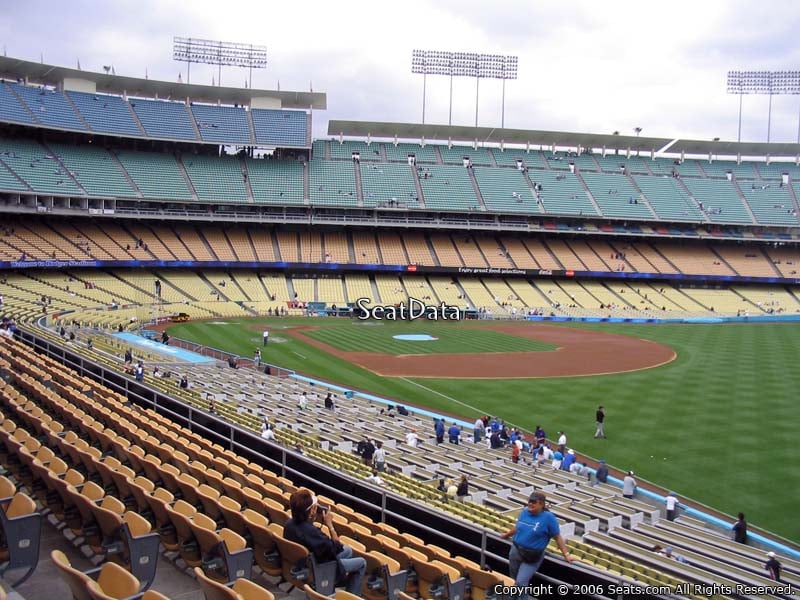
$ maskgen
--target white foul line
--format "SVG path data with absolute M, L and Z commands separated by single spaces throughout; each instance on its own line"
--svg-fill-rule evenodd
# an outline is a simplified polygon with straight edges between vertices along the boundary
M 398 377 L 402 380 L 426 390 L 458 404 L 465 407 L 478 412 L 482 412 L 478 408 L 451 397 L 418 383 L 408 379 L 404 377 Z
M 304 359 L 306 359 L 307 358 L 303 355 L 295 351 L 292 352 L 297 355 L 298 356 L 299 356 Z

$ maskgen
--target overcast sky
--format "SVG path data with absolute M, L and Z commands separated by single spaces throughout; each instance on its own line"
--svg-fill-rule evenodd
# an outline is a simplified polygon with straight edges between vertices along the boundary
M 253 75 L 253 87 L 275 89 L 327 92 L 328 110 L 314 113 L 316 137 L 327 133 L 327 119 L 422 122 L 422 76 L 410 73 L 412 49 L 484 52 L 519 56 L 518 80 L 506 84 L 505 125 L 512 128 L 631 134 L 637 126 L 648 136 L 736 140 L 739 97 L 725 93 L 728 70 L 800 70 L 800 3 L 796 0 L 674 0 L 667 2 L 596 0 L 523 0 L 363 1 L 250 2 L 146 0 L 93 1 L 0 0 L 0 36 L 8 56 L 66 66 L 101 71 L 103 65 L 113 64 L 117 74 L 173 81 L 187 66 L 172 60 L 173 35 L 266 45 L 269 65 Z M 772 97 L 771 141 L 797 141 L 800 95 Z M 744 96 L 742 140 L 767 141 L 768 96 Z M 426 123 L 448 123 L 449 78 L 427 77 Z M 454 79 L 453 125 L 475 124 L 475 79 Z M 480 82 L 479 125 L 500 126 L 502 82 L 485 79 Z M 223 85 L 244 86 L 247 70 L 228 68 L 222 71 Z M 211 83 L 217 68 L 193 65 L 192 83 Z

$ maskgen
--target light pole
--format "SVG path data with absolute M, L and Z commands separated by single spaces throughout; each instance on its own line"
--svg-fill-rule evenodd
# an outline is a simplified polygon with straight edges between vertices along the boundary
M 174 37 L 173 44 L 173 59 L 179 61 L 187 63 L 187 84 L 190 84 L 190 64 L 195 63 L 218 65 L 217 85 L 221 86 L 221 66 L 228 66 L 245 67 L 249 69 L 249 78 L 248 85 L 252 90 L 252 68 L 265 68 L 267 64 L 267 50 L 265 46 L 208 40 L 192 38 Z
M 476 94 L 475 127 L 478 123 L 479 87 L 480 78 L 503 79 L 503 85 L 501 126 L 504 126 L 505 79 L 517 79 L 518 57 L 461 52 L 413 50 L 412 55 L 412 73 L 423 73 L 423 125 L 425 121 L 426 87 L 426 78 L 428 74 L 437 75 L 446 75 L 450 77 L 450 92 L 448 125 L 452 125 L 452 89 L 454 76 L 476 77 Z
M 800 95 L 800 71 L 729 71 L 727 77 L 727 93 L 732 94 L 738 94 L 740 99 L 739 104 L 738 132 L 737 141 L 741 141 L 742 100 L 744 94 L 754 94 L 769 95 L 768 114 L 767 143 L 771 140 L 771 108 L 773 95 Z M 800 143 L 800 118 L 799 116 L 798 131 L 798 143 Z

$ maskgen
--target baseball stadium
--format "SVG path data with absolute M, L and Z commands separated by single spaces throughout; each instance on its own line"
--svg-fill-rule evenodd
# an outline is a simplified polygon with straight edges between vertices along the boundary
M 790 598 L 800 586 L 800 525 L 796 515 L 800 475 L 797 453 L 800 317 L 800 145 L 780 142 L 734 142 L 455 125 L 331 119 L 325 135 L 314 137 L 314 122 L 327 107 L 327 93 L 228 87 L 130 77 L 2 56 L 0 60 L 0 313 L 0 436 L 3 585 L 10 598 L 310 598 L 348 598 L 336 566 L 285 535 L 299 488 L 309 488 L 333 520 L 321 527 L 366 563 L 358 596 L 371 600 L 481 600 L 514 596 L 505 536 L 528 501 L 542 493 L 559 526 L 570 562 L 553 539 L 533 583 L 536 597 Z M 747 516 L 746 544 L 732 535 L 738 512 Z M 783 565 L 779 581 L 765 567 L 768 553 Z M 549 455 L 543 459 L 534 432 L 541 427 Z M 557 468 L 568 455 L 576 468 Z M 468 493 L 454 490 L 463 476 Z

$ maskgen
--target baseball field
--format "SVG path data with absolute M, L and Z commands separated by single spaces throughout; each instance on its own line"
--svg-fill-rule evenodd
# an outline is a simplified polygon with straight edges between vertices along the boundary
M 315 377 L 470 420 L 481 414 L 498 415 L 508 423 L 531 431 L 540 423 L 553 440 L 562 428 L 568 435 L 568 444 L 584 455 L 606 459 L 614 468 L 635 470 L 638 477 L 731 516 L 744 511 L 751 524 L 800 544 L 800 523 L 795 514 L 800 488 L 800 462 L 795 444 L 800 416 L 800 369 L 797 364 L 800 347 L 800 324 L 694 324 L 690 325 L 576 324 L 544 324 L 504 322 L 385 322 L 322 318 L 192 322 L 169 327 L 170 334 L 250 358 L 260 345 L 264 328 L 270 330 L 270 344 L 263 351 L 263 360 Z M 605 405 L 607 439 L 593 439 L 595 409 Z M 395 339 L 397 335 L 424 339 Z

